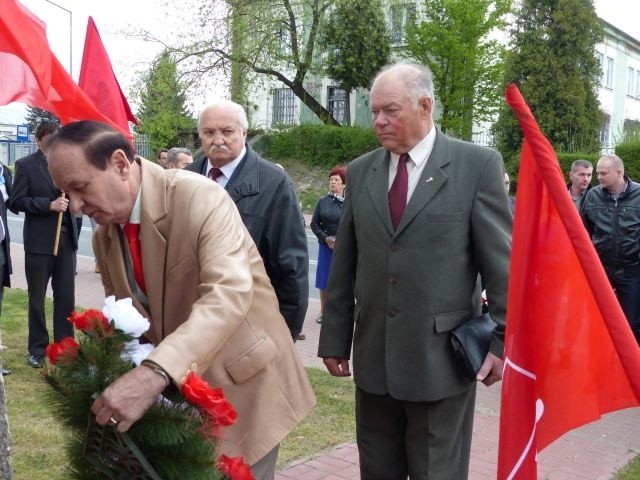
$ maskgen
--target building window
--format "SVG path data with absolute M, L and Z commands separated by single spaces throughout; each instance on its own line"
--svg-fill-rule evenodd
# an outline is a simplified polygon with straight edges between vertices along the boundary
M 636 76 L 636 73 L 634 69 L 630 67 L 628 69 L 628 80 L 627 91 L 627 95 L 634 96 L 635 94 L 636 81 L 635 83 Z
M 273 102 L 272 125 L 282 124 L 280 125 L 290 125 L 294 124 L 295 101 L 293 91 L 289 88 L 273 89 Z
M 640 70 L 639 70 L 637 71 L 636 72 L 636 83 L 635 96 L 639 98 L 640 98 Z
M 406 44 L 406 35 L 407 27 L 414 25 L 416 18 L 416 7 L 414 3 L 400 3 L 391 5 L 390 10 L 390 22 L 391 44 L 395 46 Z
M 610 57 L 606 57 L 606 63 L 604 73 L 604 86 L 612 90 L 613 86 L 614 61 L 614 59 Z
M 327 90 L 327 109 L 332 115 L 335 120 L 340 123 L 343 123 L 345 117 L 346 95 L 345 91 L 339 87 L 335 86 L 329 86 Z
M 600 131 L 600 142 L 602 148 L 608 148 L 610 143 L 610 114 L 603 114 L 603 120 L 602 127 Z

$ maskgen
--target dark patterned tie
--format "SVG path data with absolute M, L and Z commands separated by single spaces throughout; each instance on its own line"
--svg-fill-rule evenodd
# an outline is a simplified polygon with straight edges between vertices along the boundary
M 408 154 L 404 153 L 399 158 L 396 175 L 388 193 L 389 208 L 392 222 L 394 229 L 397 229 L 407 204 L 408 182 L 407 162 L 410 158 Z
M 134 275 L 136 282 L 142 291 L 146 293 L 146 288 L 144 279 L 141 255 L 141 247 L 139 239 L 140 224 L 126 223 L 123 228 L 123 231 L 127 239 L 132 260 Z
M 218 168 L 216 167 L 212 167 L 214 168 L 211 168 L 208 174 L 209 178 L 217 182 L 217 179 L 223 175 L 222 171 Z

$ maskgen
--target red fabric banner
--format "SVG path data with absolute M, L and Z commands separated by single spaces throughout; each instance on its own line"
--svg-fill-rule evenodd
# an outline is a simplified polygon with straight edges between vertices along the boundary
M 20 102 L 49 111 L 57 116 L 64 124 L 79 120 L 97 120 L 117 126 L 101 113 L 65 70 L 50 49 L 46 35 L 45 24 L 27 9 L 15 0 L 2 0 L 2 11 L 0 18 L 0 106 L 12 102 Z M 130 137 L 128 128 L 125 133 Z
M 129 131 L 128 120 L 137 125 L 137 121 L 131 110 L 127 100 L 121 89 L 113 70 L 110 60 L 93 19 L 89 16 L 79 80 L 79 86 L 89 97 L 103 114 L 108 117 L 123 130 Z
M 537 479 L 536 454 L 566 432 L 597 419 L 604 413 L 640 405 L 640 351 L 567 189 L 554 149 L 542 133 L 518 89 L 511 84 L 506 91 L 507 101 L 516 115 L 524 132 L 524 140 L 519 173 L 508 298 L 505 356 L 500 423 L 500 441 L 497 479 Z

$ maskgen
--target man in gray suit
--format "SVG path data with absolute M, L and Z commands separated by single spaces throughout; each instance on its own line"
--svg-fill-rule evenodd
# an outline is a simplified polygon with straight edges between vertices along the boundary
M 496 151 L 446 137 L 433 124 L 434 91 L 431 72 L 423 65 L 402 63 L 385 68 L 375 79 L 370 93 L 375 133 L 383 147 L 354 160 L 348 167 L 349 186 L 337 238 L 320 336 L 319 353 L 332 376 L 350 376 L 349 360 L 353 341 L 354 378 L 356 385 L 356 418 L 362 480 L 392 480 L 418 479 L 459 480 L 467 479 L 476 387 L 476 382 L 465 379 L 455 364 L 450 343 L 450 331 L 482 311 L 478 277 L 484 278 L 491 313 L 497 325 L 488 354 L 476 378 L 489 386 L 501 379 L 512 218 L 504 185 L 502 157 Z

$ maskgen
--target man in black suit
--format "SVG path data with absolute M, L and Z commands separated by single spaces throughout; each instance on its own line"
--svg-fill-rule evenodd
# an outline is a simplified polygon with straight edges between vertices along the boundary
M 4 287 L 10 287 L 10 276 L 12 272 L 12 268 L 10 254 L 10 241 L 9 230 L 7 220 L 7 209 L 9 206 L 9 200 L 11 196 L 12 184 L 12 176 L 10 170 L 5 166 L 0 163 L 0 193 L 2 196 L 2 201 L 0 201 L 0 291 L 0 317 L 1 315 Z M 3 376 L 10 374 L 10 370 L 4 368 L 4 363 L 0 371 Z
M 66 320 L 74 308 L 75 269 L 78 233 L 78 225 L 75 218 L 68 209 L 69 202 L 55 186 L 47 168 L 46 154 L 48 137 L 58 129 L 57 123 L 45 119 L 37 128 L 35 135 L 39 149 L 35 153 L 16 161 L 11 206 L 13 210 L 25 212 L 24 230 L 25 270 L 28 288 L 29 303 L 28 308 L 29 335 L 28 344 L 30 366 L 37 368 L 42 367 L 46 347 L 49 343 L 49 336 L 46 325 L 44 306 L 47 286 L 51 278 L 52 284 L 54 308 L 53 321 L 54 338 L 56 342 L 73 335 L 73 326 Z M 62 222 L 57 255 L 53 254 L 58 218 L 62 212 Z

